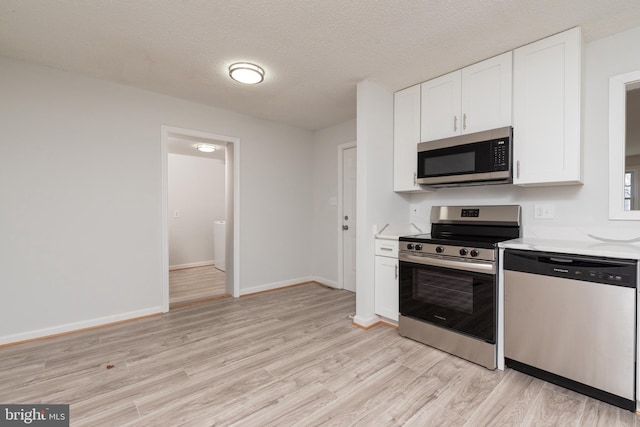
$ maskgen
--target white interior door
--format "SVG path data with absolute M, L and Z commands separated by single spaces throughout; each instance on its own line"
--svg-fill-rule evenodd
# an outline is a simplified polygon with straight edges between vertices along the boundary
M 352 292 L 356 292 L 356 158 L 356 147 L 353 147 L 342 150 L 342 202 L 341 223 L 343 236 L 342 240 L 343 250 L 342 252 L 343 256 L 343 288 Z

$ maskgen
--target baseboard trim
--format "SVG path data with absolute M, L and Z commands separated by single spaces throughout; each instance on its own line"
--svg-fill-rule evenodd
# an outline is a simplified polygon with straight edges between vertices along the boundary
M 337 289 L 342 289 L 338 284 L 336 281 L 334 281 L 318 276 L 311 276 L 311 280 L 312 280 L 322 285 Z
M 356 326 L 366 330 L 376 325 L 381 322 L 380 318 L 379 317 L 375 315 L 367 318 L 360 316 L 356 315 L 353 320 L 353 324 Z
M 279 282 L 275 282 L 263 285 L 242 289 L 240 291 L 240 296 L 244 296 L 251 295 L 273 290 L 305 284 L 315 281 L 312 276 L 307 276 L 305 277 L 297 278 Z
M 158 306 L 136 311 L 109 316 L 78 322 L 65 324 L 53 327 L 47 328 L 0 337 L 0 348 L 37 340 L 51 338 L 58 336 L 94 329 L 154 316 L 162 314 L 162 307 Z
M 393 323 L 390 321 L 380 320 L 379 324 L 380 324 L 387 327 L 398 330 L 398 325 Z
M 361 329 L 366 330 L 372 329 L 372 328 L 380 325 L 382 326 L 389 327 L 389 328 L 397 330 L 398 326 L 392 323 L 382 320 L 380 320 L 368 326 L 363 326 L 353 321 L 353 325 Z
M 169 271 L 184 269 L 192 268 L 196 267 L 211 266 L 215 265 L 217 262 L 217 260 L 210 260 L 208 261 L 203 261 L 199 262 L 182 264 L 176 265 L 170 265 L 169 267 Z

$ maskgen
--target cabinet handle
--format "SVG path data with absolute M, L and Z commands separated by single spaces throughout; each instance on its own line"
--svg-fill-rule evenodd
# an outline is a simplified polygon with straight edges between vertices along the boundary
M 395 268 L 395 278 L 397 281 L 398 277 L 398 266 L 396 263 Z
M 521 161 L 517 160 L 516 165 L 516 176 L 519 180 L 520 176 L 520 162 Z
M 456 132 L 457 130 L 457 117 L 458 116 L 454 115 L 454 122 L 453 131 Z
M 416 186 L 417 182 L 417 174 L 418 173 L 414 172 L 413 177 L 413 185 Z
M 463 114 L 463 130 L 466 130 L 466 124 L 467 118 L 466 114 L 467 113 Z
M 383 250 L 388 251 L 393 251 L 393 248 L 391 247 L 382 247 L 379 249 Z

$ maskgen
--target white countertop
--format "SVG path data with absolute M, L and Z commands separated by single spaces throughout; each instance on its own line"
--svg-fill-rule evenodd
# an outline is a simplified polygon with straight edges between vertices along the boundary
M 424 224 L 417 224 L 411 223 L 409 224 L 388 224 L 380 226 L 380 230 L 375 234 L 375 238 L 380 239 L 393 240 L 397 240 L 401 236 L 413 235 L 425 233 L 428 233 L 430 230 L 429 226 Z
M 528 238 L 520 238 L 499 243 L 500 248 L 528 250 L 595 256 L 626 259 L 633 259 L 640 260 L 640 243 L 607 242 L 594 240 L 588 241 L 554 240 L 550 239 Z

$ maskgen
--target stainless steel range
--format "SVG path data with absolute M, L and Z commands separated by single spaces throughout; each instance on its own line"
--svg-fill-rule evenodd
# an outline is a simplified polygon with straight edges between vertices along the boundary
M 426 234 L 400 237 L 399 266 L 400 300 L 399 334 L 421 342 L 492 369 L 496 368 L 498 242 L 520 237 L 521 206 L 511 205 L 497 206 L 433 206 L 431 213 L 431 234 Z

